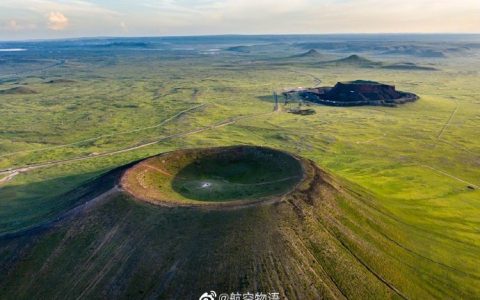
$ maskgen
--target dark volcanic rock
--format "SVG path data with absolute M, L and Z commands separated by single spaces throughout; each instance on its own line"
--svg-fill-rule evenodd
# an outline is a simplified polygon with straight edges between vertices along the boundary
M 333 88 L 329 87 L 324 87 L 304 90 L 300 92 L 300 96 L 306 100 L 322 104 L 336 106 L 350 106 L 371 105 L 394 106 L 400 104 L 417 100 L 418 96 L 412 93 L 397 91 L 394 86 L 371 81 L 356 80 L 358 81 L 346 82 L 338 82 Z

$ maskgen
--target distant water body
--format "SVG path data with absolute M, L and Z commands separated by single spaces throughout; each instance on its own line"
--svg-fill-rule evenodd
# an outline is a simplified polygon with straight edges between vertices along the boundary
M 0 47 L 0 52 L 14 52 L 25 51 L 28 49 L 18 48 L 13 48 L 1 49 Z

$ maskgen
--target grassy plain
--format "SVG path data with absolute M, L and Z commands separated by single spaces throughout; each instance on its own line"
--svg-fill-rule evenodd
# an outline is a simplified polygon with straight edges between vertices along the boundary
M 361 195 L 365 201 L 346 198 L 337 198 L 340 211 L 337 222 L 353 234 L 343 236 L 343 242 L 358 258 L 409 298 L 480 298 L 480 151 L 479 66 L 477 52 L 468 55 L 449 55 L 445 58 L 408 58 L 362 53 L 371 59 L 394 63 L 406 59 L 426 65 L 432 65 L 440 71 L 400 70 L 346 65 L 324 66 L 316 64 L 320 58 L 304 59 L 297 63 L 290 57 L 301 51 L 280 44 L 248 53 L 216 52 L 212 54 L 130 50 L 89 51 L 73 50 L 49 59 L 61 59 L 61 63 L 47 69 L 45 60 L 28 62 L 28 68 L 40 71 L 10 76 L 11 67 L 3 69 L 1 90 L 26 85 L 38 94 L 0 94 L 0 170 L 80 157 L 85 159 L 50 166 L 21 173 L 0 187 L 0 235 L 21 230 L 57 216 L 77 204 L 66 200 L 63 194 L 118 166 L 165 151 L 183 148 L 245 144 L 267 146 L 286 150 L 310 159 L 342 180 L 344 186 Z M 273 111 L 272 90 L 315 85 L 319 78 L 322 85 L 332 85 L 339 81 L 365 79 L 395 84 L 399 90 L 413 92 L 421 97 L 419 101 L 394 108 L 376 107 L 337 107 L 315 106 L 316 115 L 300 116 Z M 159 143 L 124 152 L 114 152 L 155 141 Z M 54 78 L 64 78 L 74 82 L 45 83 Z M 274 55 L 289 58 L 287 63 L 270 58 Z M 350 275 L 344 274 L 336 282 L 347 282 Z M 364 297 L 368 294 L 352 294 L 353 297 Z M 339 58 L 348 55 L 328 53 Z

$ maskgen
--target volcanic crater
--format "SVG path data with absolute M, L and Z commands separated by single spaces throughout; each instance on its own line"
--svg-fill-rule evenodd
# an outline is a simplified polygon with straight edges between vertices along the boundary
M 416 94 L 409 92 L 405 92 L 396 90 L 395 86 L 367 80 L 356 80 L 347 82 L 339 82 L 333 87 L 323 87 L 303 89 L 285 92 L 284 95 L 288 98 L 292 93 L 297 94 L 302 98 L 308 101 L 325 105 L 334 106 L 361 106 L 365 105 L 384 106 L 394 107 L 400 104 L 417 101 L 419 98 Z
M 0 268 L 5 268 L 0 281 L 0 295 L 12 295 L 21 298 L 24 294 L 11 287 L 28 286 L 31 293 L 45 299 L 53 298 L 61 293 L 66 298 L 95 298 L 100 295 L 105 298 L 130 298 L 181 299 L 195 299 L 214 285 L 217 291 L 241 290 L 278 291 L 281 299 L 363 299 L 375 292 L 387 298 L 406 298 L 398 290 L 372 270 L 379 268 L 373 260 L 366 265 L 363 253 L 379 253 L 369 231 L 364 235 L 358 220 L 365 220 L 367 229 L 383 225 L 384 213 L 375 211 L 369 194 L 355 186 L 320 169 L 313 161 L 271 148 L 248 146 L 229 147 L 179 150 L 161 154 L 113 170 L 61 196 L 72 203 L 82 203 L 50 223 L 7 237 L 1 237 L 7 242 L 0 250 L 5 263 L 0 262 Z M 341 207 L 351 207 L 357 218 L 351 219 Z M 340 218 L 353 226 L 355 230 L 340 223 Z M 47 282 L 58 282 L 62 282 L 52 288 Z M 142 205 L 146 201 L 156 205 Z
M 120 181 L 121 186 L 125 192 L 137 199 L 164 206 L 202 206 L 229 207 L 248 206 L 264 202 L 273 202 L 280 201 L 282 197 L 294 191 L 296 187 L 305 179 L 304 172 L 307 165 L 306 161 L 289 153 L 265 147 L 247 146 L 232 146 L 226 147 L 178 150 L 151 157 L 142 161 L 125 171 Z

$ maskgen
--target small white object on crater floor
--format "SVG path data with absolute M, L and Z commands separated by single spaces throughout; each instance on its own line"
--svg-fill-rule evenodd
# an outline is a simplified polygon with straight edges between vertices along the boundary
M 202 183 L 201 187 L 203 188 L 207 188 L 211 187 L 212 184 L 208 182 L 203 182 L 205 183 Z

